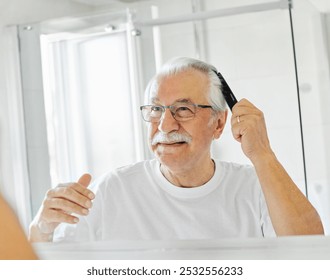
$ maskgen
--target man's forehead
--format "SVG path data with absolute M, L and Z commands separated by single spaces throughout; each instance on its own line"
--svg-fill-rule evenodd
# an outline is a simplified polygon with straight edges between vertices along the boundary
M 173 104 L 176 103 L 192 103 L 193 101 L 189 98 L 177 98 L 179 99 L 175 99 L 173 103 Z M 152 97 L 151 100 L 152 103 L 154 104 L 158 104 L 162 103 L 162 99 L 161 101 L 156 95 L 156 97 Z
M 207 102 L 208 80 L 205 74 L 193 69 L 188 70 L 165 76 L 159 75 L 161 76 L 156 77 L 150 87 L 148 101 L 158 104 L 166 103 L 167 105 L 172 104 L 179 102 L 198 103 L 203 102 Z

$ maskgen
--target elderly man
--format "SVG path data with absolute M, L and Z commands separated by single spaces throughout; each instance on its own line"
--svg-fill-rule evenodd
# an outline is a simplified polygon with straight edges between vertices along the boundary
M 30 241 L 68 240 L 85 241 L 120 239 L 200 239 L 238 237 L 252 237 L 311 234 L 323 234 L 323 227 L 317 212 L 295 185 L 276 158 L 269 144 L 263 113 L 247 100 L 240 100 L 233 108 L 231 122 L 233 137 L 241 143 L 242 150 L 254 166 L 248 166 L 224 162 L 212 158 L 210 152 L 211 142 L 221 137 L 227 118 L 227 111 L 224 99 L 220 89 L 221 84 L 214 67 L 201 61 L 189 58 L 177 58 L 168 62 L 150 82 L 146 90 L 147 105 L 141 106 L 142 115 L 148 126 L 149 145 L 156 158 L 118 169 L 107 174 L 95 181 L 89 191 L 88 187 L 91 179 L 90 175 L 85 174 L 75 183 L 62 184 L 48 192 L 43 204 L 30 227 Z

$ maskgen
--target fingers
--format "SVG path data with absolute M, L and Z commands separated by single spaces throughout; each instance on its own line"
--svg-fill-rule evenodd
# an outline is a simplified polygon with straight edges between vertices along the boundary
M 246 99 L 243 99 L 234 105 L 232 112 L 231 122 L 232 126 L 245 120 L 250 117 L 252 117 L 263 118 L 263 114 L 256 106 Z
M 92 201 L 95 197 L 94 193 L 87 188 L 91 180 L 91 176 L 89 174 L 85 174 L 81 176 L 77 183 L 72 183 L 60 184 L 55 189 L 51 189 L 47 192 L 46 197 L 43 203 L 42 220 L 48 223 L 58 223 L 65 222 L 73 224 L 78 222 L 79 220 L 75 215 L 80 215 L 84 216 L 89 214 L 89 210 L 92 206 Z
M 44 212 L 42 222 L 48 226 L 52 224 L 56 224 L 56 225 L 60 223 L 65 223 L 74 224 L 79 222 L 79 218 L 75 216 L 69 214 L 65 212 L 54 209 L 46 209 L 48 210 Z
M 245 120 L 246 122 L 246 117 L 251 110 L 249 106 L 250 102 L 245 99 L 243 99 L 236 103 L 232 110 L 231 122 L 232 132 L 234 139 L 240 142 L 241 142 L 241 138 L 244 132 L 242 130 L 245 126 L 246 128 L 246 123 L 244 124 Z
M 90 174 L 84 174 L 79 178 L 78 183 L 79 184 L 87 188 L 90 183 L 92 178 Z
M 263 112 L 246 99 L 241 99 L 238 103 L 237 102 L 233 108 L 231 120 L 232 130 L 233 137 L 241 144 L 242 149 L 246 156 L 252 160 L 260 156 L 261 155 L 270 151 L 270 147 Z
M 82 200 L 82 205 L 81 203 L 82 207 L 86 201 L 86 199 L 90 201 L 91 200 L 95 198 L 95 196 L 93 192 L 85 187 L 85 186 L 78 183 L 67 183 L 65 184 L 59 184 L 56 188 L 49 190 L 49 195 L 53 196 L 66 198 L 68 199 L 72 199 L 72 201 L 77 203 L 80 204 L 79 201 Z
M 46 203 L 46 207 L 55 209 L 59 209 L 69 213 L 72 213 L 84 215 L 88 214 L 88 209 L 92 207 L 92 200 L 96 197 L 90 190 L 86 188 L 86 184 L 84 185 L 77 183 L 68 183 L 59 185 L 55 188 L 48 191 L 47 196 Z M 91 178 L 86 179 L 85 177 L 84 180 L 86 180 L 82 183 L 86 183 Z
M 30 240 L 39 241 L 48 241 L 52 239 L 52 235 L 56 227 L 61 223 L 65 223 L 74 224 L 78 223 L 79 219 L 76 215 L 80 215 L 84 216 L 89 214 L 89 211 L 92 206 L 92 201 L 95 197 L 94 193 L 87 188 L 91 181 L 91 176 L 88 174 L 83 174 L 77 182 L 71 183 L 61 184 L 54 188 L 48 191 L 42 205 L 30 226 L 30 232 L 29 236 Z
M 92 206 L 92 202 L 86 200 L 86 205 L 82 205 L 75 202 L 66 198 L 58 197 L 49 197 L 44 201 L 43 205 L 45 209 L 49 209 L 62 211 L 62 212 L 70 214 L 72 213 L 80 215 L 87 215 L 89 214 L 89 210 Z

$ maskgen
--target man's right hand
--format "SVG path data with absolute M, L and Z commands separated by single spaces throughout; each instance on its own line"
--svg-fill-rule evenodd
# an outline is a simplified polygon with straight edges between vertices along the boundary
M 36 216 L 30 225 L 29 238 L 30 242 L 47 242 L 52 241 L 53 233 L 56 227 L 61 223 L 75 224 L 80 220 L 74 214 L 86 216 L 89 212 L 89 210 L 92 206 L 92 201 L 95 197 L 94 193 L 87 188 L 91 181 L 91 175 L 87 174 L 83 174 L 78 181 L 79 182 L 71 183 L 61 184 L 47 192 L 46 196 Z

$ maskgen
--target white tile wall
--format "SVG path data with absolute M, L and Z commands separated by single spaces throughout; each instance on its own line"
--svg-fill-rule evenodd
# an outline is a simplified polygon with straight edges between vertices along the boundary
M 195 49 L 195 43 L 192 23 L 181 23 L 176 25 L 160 27 L 162 48 L 162 53 L 163 53 L 162 57 L 164 62 L 168 60 L 174 56 L 196 56 Z

